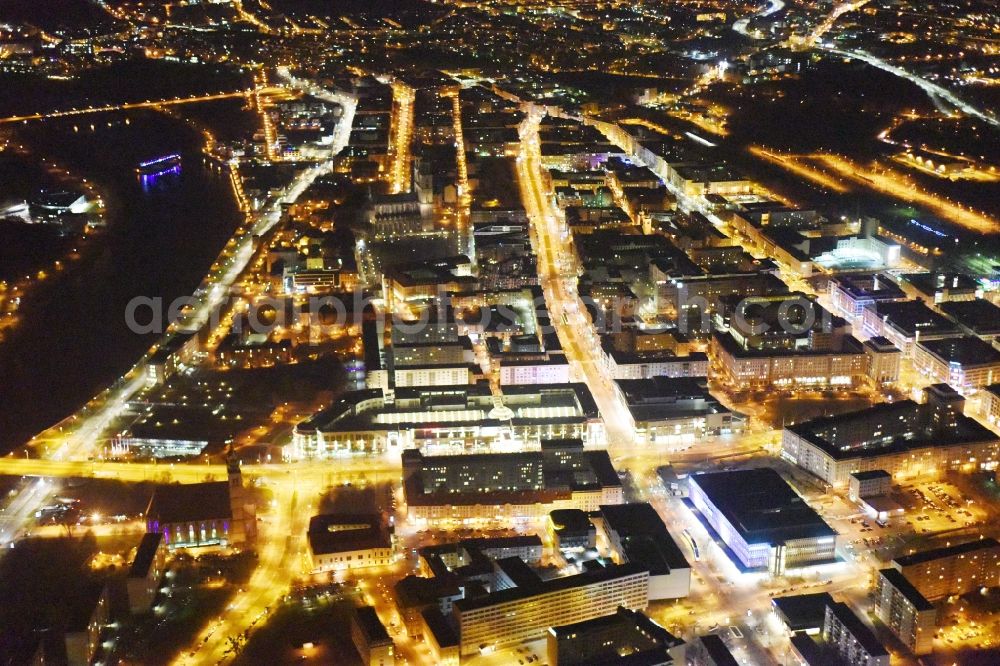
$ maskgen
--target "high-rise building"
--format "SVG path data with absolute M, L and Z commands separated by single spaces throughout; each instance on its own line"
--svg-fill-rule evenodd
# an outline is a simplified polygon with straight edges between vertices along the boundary
M 539 578 L 519 581 L 520 584 L 476 598 L 455 601 L 453 612 L 459 631 L 461 656 L 467 657 L 542 638 L 550 627 L 585 621 L 615 613 L 620 606 L 633 611 L 645 608 L 648 603 L 648 571 L 642 565 L 630 563 L 591 570 L 580 574 L 543 581 Z
M 934 601 L 952 595 L 961 595 L 975 590 L 1000 586 L 1000 542 L 992 538 L 978 540 L 944 547 L 899 557 L 893 560 L 892 566 L 903 574 L 921 594 L 929 600 Z
M 852 666 L 889 666 L 891 656 L 869 626 L 864 623 L 845 603 L 837 602 L 827 605 L 823 631 L 823 637 L 827 644 L 834 649 L 846 663 Z
M 874 604 L 875 614 L 916 655 L 928 654 L 932 649 L 937 613 L 936 609 L 909 581 L 899 570 L 892 568 L 879 570 L 876 580 Z
M 932 476 L 946 469 L 975 469 L 998 458 L 998 439 L 994 433 L 963 414 L 965 399 L 947 385 L 939 384 L 925 388 L 926 402 L 922 404 L 909 400 L 879 404 L 867 409 L 807 421 L 784 428 L 781 456 L 832 485 L 846 487 L 853 472 L 883 470 L 894 476 Z

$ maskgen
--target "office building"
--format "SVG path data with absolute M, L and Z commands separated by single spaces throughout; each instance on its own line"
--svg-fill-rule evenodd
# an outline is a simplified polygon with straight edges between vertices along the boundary
M 617 504 L 623 501 L 622 485 L 606 451 L 585 451 L 579 440 L 543 442 L 542 450 L 513 453 L 425 456 L 417 449 L 403 452 L 403 484 L 408 520 L 424 523 L 462 523 L 529 520 L 537 519 L 554 510 L 563 509 L 597 510 L 602 504 Z
M 338 571 L 389 565 L 396 559 L 392 532 L 381 514 L 324 514 L 311 517 L 307 534 L 313 572 Z
M 494 396 L 487 383 L 473 385 L 376 389 L 346 392 L 331 405 L 295 427 L 288 459 L 326 458 L 352 453 L 378 453 L 411 448 L 449 450 L 485 450 L 536 445 L 543 439 L 578 438 L 591 445 L 604 443 L 604 430 L 598 409 L 588 389 L 582 384 L 504 386 L 501 396 Z
M 641 565 L 649 571 L 648 593 L 650 601 L 681 598 L 690 595 L 691 579 L 691 567 L 656 511 L 649 503 L 630 503 L 626 504 L 600 506 L 599 523 L 614 561 L 621 563 L 629 562 Z
M 746 418 L 731 411 L 716 400 L 708 391 L 706 377 L 673 377 L 659 376 L 646 379 L 624 379 L 615 381 L 616 396 L 626 407 L 638 442 L 649 444 L 670 444 L 705 436 L 730 434 L 742 432 Z
M 774 469 L 759 468 L 746 470 L 693 474 L 688 479 L 690 501 L 700 514 L 703 521 L 727 546 L 727 553 L 737 566 L 746 570 L 766 569 L 775 575 L 783 575 L 786 570 L 835 561 L 837 533 L 793 491 Z
M 874 613 L 916 656 L 927 654 L 932 651 L 937 615 L 937 610 L 909 581 L 898 569 L 889 568 L 878 571 L 874 595 Z

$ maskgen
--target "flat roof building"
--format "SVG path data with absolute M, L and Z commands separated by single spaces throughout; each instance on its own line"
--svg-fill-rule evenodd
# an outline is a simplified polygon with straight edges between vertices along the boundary
M 501 396 L 494 396 L 488 384 L 482 382 L 474 385 L 398 388 L 394 390 L 370 389 L 345 393 L 330 406 L 295 427 L 289 457 L 293 459 L 325 458 L 352 453 L 363 454 L 415 448 L 425 448 L 464 451 L 472 448 L 487 450 L 494 445 L 515 442 L 534 444 L 544 439 L 577 438 L 591 444 L 604 443 L 604 428 L 596 404 L 585 384 L 503 386 Z
M 457 542 L 431 545 L 418 549 L 422 574 L 445 578 L 452 577 L 463 583 L 468 580 L 485 577 L 490 582 L 495 574 L 491 561 L 511 558 L 515 558 L 527 564 L 537 564 L 541 562 L 543 553 L 543 543 L 537 535 L 515 535 L 517 536 L 463 539 Z
M 980 413 L 987 422 L 994 424 L 1000 423 L 1000 383 L 996 383 L 984 387 L 980 395 Z
M 829 593 L 825 592 L 777 597 L 772 599 L 772 606 L 775 613 L 792 634 L 804 633 L 812 635 L 821 633 L 824 624 L 826 612 L 826 606 L 833 603 L 833 599 Z
M 967 336 L 940 340 L 921 341 L 915 345 L 913 365 L 916 370 L 928 376 L 935 382 L 946 382 L 962 392 L 970 392 L 1000 380 L 1000 350 L 979 338 L 972 336 Z
M 694 474 L 689 477 L 689 500 L 700 513 L 704 523 L 722 539 L 736 565 L 746 570 L 765 569 L 781 576 L 788 569 L 835 561 L 837 533 L 824 522 L 822 518 L 800 498 L 775 470 L 768 468 Z
M 820 334 L 808 337 L 818 344 L 805 347 L 769 349 L 768 348 L 752 349 L 742 346 L 731 333 L 716 331 L 712 336 L 710 354 L 727 384 L 739 389 L 848 387 L 866 382 L 869 375 L 869 359 L 862 344 L 850 335 L 843 335 L 835 345 L 834 338 Z M 819 343 L 824 337 L 828 342 Z
M 978 298 L 973 300 L 961 301 L 948 301 L 938 304 L 939 309 L 954 320 L 962 329 L 965 333 L 985 338 L 1000 335 L 1000 307 L 988 300 Z
M 615 561 L 639 563 L 649 570 L 649 601 L 686 597 L 690 594 L 691 580 L 691 567 L 655 509 L 648 503 L 617 504 L 600 506 L 600 523 Z
M 888 339 L 902 351 L 905 358 L 913 356 L 915 342 L 944 339 L 961 335 L 961 331 L 957 325 L 946 317 L 930 309 L 922 300 L 883 302 L 870 304 L 865 307 L 863 315 L 863 329 L 869 336 L 882 336 Z
M 844 603 L 835 602 L 827 605 L 823 633 L 824 640 L 849 664 L 856 666 L 890 666 L 890 655 L 871 629 Z
M 879 303 L 902 300 L 906 298 L 904 292 L 890 279 L 880 274 L 859 275 L 850 274 L 832 276 L 829 282 L 830 297 L 835 311 L 853 321 L 861 317 L 866 306 Z
M 738 666 L 739 662 L 734 657 L 720 636 L 713 634 L 698 637 L 688 644 L 685 651 L 685 666 Z
M 884 470 L 870 470 L 854 472 L 850 475 L 848 491 L 849 498 L 855 502 L 863 498 L 882 496 L 889 494 L 891 490 L 891 475 Z
M 542 450 L 510 453 L 427 456 L 416 450 L 403 451 L 403 485 L 409 520 L 421 522 L 486 522 L 537 519 L 555 509 L 577 509 L 592 511 L 605 504 L 620 504 L 623 500 L 622 484 L 605 450 L 584 450 L 580 440 L 558 440 L 542 443 Z
M 650 444 L 668 444 L 705 436 L 741 432 L 745 423 L 744 417 L 729 410 L 708 392 L 706 377 L 672 377 L 659 376 L 646 379 L 621 379 L 614 382 L 618 399 L 626 406 L 638 442 Z
M 311 517 L 307 535 L 310 548 L 313 571 L 335 571 L 389 565 L 394 561 L 395 552 L 392 533 L 381 514 L 347 514 L 340 513 L 319 515 Z
M 957 273 L 951 273 L 930 272 L 928 273 L 907 273 L 899 276 L 899 284 L 901 288 L 913 297 L 920 298 L 929 304 L 938 304 L 947 302 L 973 300 L 981 288 L 977 280 L 970 276 Z
M 360 656 L 364 666 L 391 666 L 395 664 L 395 651 L 393 642 L 379 618 L 374 608 L 370 606 L 363 606 L 354 609 L 351 618 L 350 630 L 352 641 Z
M 934 385 L 924 390 L 928 400 L 922 404 L 909 400 L 880 404 L 863 410 L 810 420 L 784 428 L 781 456 L 833 486 L 847 486 L 852 473 L 882 469 L 894 476 L 912 477 L 934 475 L 946 469 L 973 469 L 997 460 L 998 439 L 995 434 L 964 414 L 964 399 L 946 385 Z
M 546 637 L 549 627 L 585 621 L 615 613 L 620 606 L 633 611 L 645 608 L 648 603 L 648 571 L 638 563 L 595 568 L 579 574 L 542 581 L 538 578 L 519 582 L 527 583 L 492 592 L 484 596 L 456 601 L 452 611 L 460 638 L 460 653 L 464 658 Z
M 877 617 L 917 656 L 930 653 L 932 649 L 937 615 L 937 610 L 898 569 L 888 568 L 878 571 L 874 596 L 874 610 Z
M 596 547 L 596 529 L 586 512 L 579 509 L 558 509 L 550 512 L 548 524 L 554 543 L 559 550 L 583 550 Z
M 921 594 L 929 600 L 934 601 L 952 595 L 960 595 L 983 588 L 992 588 L 1000 586 L 1000 542 L 992 538 L 986 538 L 898 557 L 892 561 L 892 566 L 903 574 Z
M 597 664 L 621 663 L 621 659 L 632 659 L 627 663 L 658 664 L 672 664 L 673 660 L 667 651 L 683 642 L 639 612 L 620 607 L 613 614 L 571 624 L 566 624 L 550 627 L 547 634 L 547 651 L 548 663 L 561 666 L 591 666 Z
M 151 532 L 143 535 L 129 569 L 126 580 L 126 591 L 130 613 L 139 614 L 149 611 L 155 598 L 166 570 L 167 546 L 163 533 Z
M 864 341 L 863 346 L 864 352 L 868 359 L 868 378 L 875 387 L 882 387 L 895 384 L 899 381 L 902 354 L 901 350 L 885 337 L 876 336 Z

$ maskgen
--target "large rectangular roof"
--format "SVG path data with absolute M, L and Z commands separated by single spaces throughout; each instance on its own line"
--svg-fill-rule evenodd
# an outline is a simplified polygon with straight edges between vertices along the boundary
M 228 481 L 189 484 L 173 484 L 156 487 L 147 512 L 147 521 L 157 521 L 161 523 L 182 523 L 224 519 L 230 519 L 232 515 Z
M 390 548 L 392 540 L 380 514 L 324 514 L 311 517 L 307 535 L 312 551 L 317 554 L 324 554 L 365 550 L 373 548 Z
M 753 469 L 697 474 L 689 477 L 690 482 L 697 484 L 715 506 L 748 543 L 778 543 L 801 538 L 835 536 L 836 532 L 825 523 L 818 513 L 808 506 L 781 477 L 775 470 L 768 468 Z
M 890 403 L 881 403 L 865 409 L 826 417 L 821 417 L 786 427 L 791 432 L 819 448 L 835 460 L 875 457 L 903 451 L 984 441 L 996 439 L 996 435 L 973 419 L 962 415 L 956 415 L 954 426 L 946 433 L 932 433 L 918 423 L 912 432 L 888 442 L 881 440 L 876 444 L 866 443 L 881 426 L 893 419 L 902 418 L 917 411 L 920 406 L 914 401 L 908 399 Z M 824 436 L 824 432 L 838 430 L 858 434 L 849 445 L 842 448 L 834 445 Z M 860 421 L 871 422 L 871 428 L 868 435 L 856 424 Z
M 987 549 L 1000 548 L 1000 542 L 993 538 L 987 538 L 920 552 L 895 558 L 893 562 L 899 566 L 906 567 L 921 564 L 939 559 L 947 558 Z
M 629 561 L 645 565 L 652 575 L 665 575 L 676 569 L 686 569 L 691 567 L 680 549 L 674 541 L 656 510 L 648 503 L 631 503 L 618 505 L 602 505 L 599 510 L 608 527 L 617 533 L 621 541 L 625 556 Z

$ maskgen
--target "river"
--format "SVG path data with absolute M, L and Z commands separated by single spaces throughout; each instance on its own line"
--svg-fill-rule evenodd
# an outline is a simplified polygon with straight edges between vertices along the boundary
M 39 156 L 52 156 L 79 176 L 96 183 L 106 200 L 108 227 L 69 270 L 33 293 L 21 308 L 22 322 L 0 347 L 0 452 L 10 451 L 40 431 L 69 414 L 130 367 L 150 345 L 155 336 L 136 335 L 127 328 L 124 314 L 128 301 L 137 296 L 162 297 L 165 302 L 193 291 L 241 219 L 227 177 L 202 163 L 199 134 L 179 121 L 148 110 L 26 125 L 18 129 L 18 138 Z M 144 189 L 134 171 L 137 162 L 174 151 L 183 155 L 183 164 L 180 175 Z

